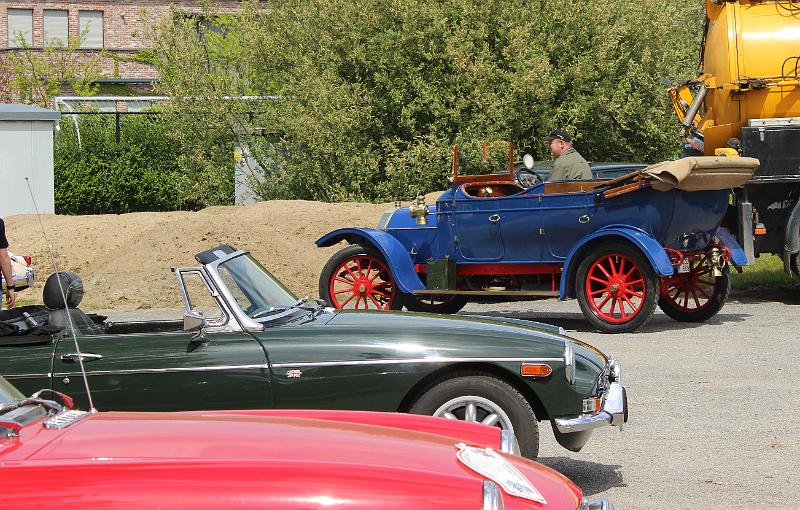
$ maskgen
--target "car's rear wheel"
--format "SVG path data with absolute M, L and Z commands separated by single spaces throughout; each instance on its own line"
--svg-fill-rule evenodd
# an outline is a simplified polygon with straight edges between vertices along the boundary
M 388 265 L 380 252 L 372 246 L 355 244 L 340 250 L 324 265 L 320 278 L 320 295 L 329 305 L 339 309 L 384 310 L 398 310 L 403 307 L 404 295 L 399 289 Z
M 538 456 L 539 436 L 537 419 L 531 406 L 520 392 L 501 379 L 481 374 L 469 375 L 464 374 L 437 383 L 425 390 L 412 406 L 410 412 L 416 414 L 422 414 L 478 423 L 497 427 L 514 433 L 519 443 L 522 455 L 533 460 Z
M 616 242 L 599 245 L 589 252 L 578 267 L 576 288 L 577 297 L 584 316 L 595 328 L 608 333 L 620 333 L 633 331 L 645 324 L 651 317 L 655 309 L 659 293 L 657 276 L 641 252 L 629 244 Z
M 409 295 L 406 300 L 406 308 L 411 311 L 445 314 L 454 314 L 461 310 L 467 304 L 468 300 L 465 296 L 456 295 L 442 296 L 433 296 Z
M 715 277 L 713 273 L 713 269 L 708 260 L 708 256 L 704 254 L 690 262 L 690 272 L 679 274 L 664 278 L 662 295 L 658 303 L 664 313 L 679 322 L 702 322 L 716 315 L 724 305 L 730 290 L 730 282 L 729 271 L 727 267 L 723 268 L 721 276 Z

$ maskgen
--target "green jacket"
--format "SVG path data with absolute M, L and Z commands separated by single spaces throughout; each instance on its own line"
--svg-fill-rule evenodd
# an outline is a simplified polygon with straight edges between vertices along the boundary
M 572 147 L 571 147 L 557 158 L 547 181 L 572 180 L 588 180 L 593 178 L 590 167 L 586 160 Z

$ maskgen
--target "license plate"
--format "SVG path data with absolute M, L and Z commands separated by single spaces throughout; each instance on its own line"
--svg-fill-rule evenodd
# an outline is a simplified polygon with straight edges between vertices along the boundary
M 686 273 L 690 272 L 691 268 L 691 265 L 689 260 L 687 259 L 682 262 L 678 267 L 678 273 L 683 274 L 681 273 Z

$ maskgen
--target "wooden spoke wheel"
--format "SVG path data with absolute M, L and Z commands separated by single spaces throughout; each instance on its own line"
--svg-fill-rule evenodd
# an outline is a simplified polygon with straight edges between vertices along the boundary
M 337 252 L 326 264 L 320 276 L 320 295 L 329 305 L 339 309 L 382 310 L 394 310 L 401 309 L 403 305 L 403 294 L 399 290 L 388 265 L 378 250 L 370 246 L 352 245 Z
M 578 268 L 576 286 L 579 303 L 584 314 L 591 324 L 604 332 L 615 333 L 632 331 L 643 325 L 651 316 L 655 309 L 658 296 L 658 280 L 647 259 L 633 246 L 623 243 L 609 243 L 599 245 L 589 252 Z
M 722 275 L 715 277 L 707 255 L 703 254 L 690 261 L 690 271 L 662 279 L 661 296 L 658 303 L 663 312 L 675 320 L 682 322 L 702 322 L 716 315 L 723 306 L 730 291 L 730 284 L 729 271 L 727 267 L 723 268 Z

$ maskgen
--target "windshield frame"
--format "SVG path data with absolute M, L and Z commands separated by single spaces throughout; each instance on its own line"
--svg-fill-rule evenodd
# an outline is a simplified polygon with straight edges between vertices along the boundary
M 295 317 L 298 313 L 307 314 L 308 310 L 302 308 L 297 304 L 299 300 L 287 287 L 246 250 L 239 250 L 205 265 L 205 269 L 222 295 L 244 330 L 253 331 L 262 331 L 269 323 L 281 322 L 288 317 Z M 242 308 L 225 282 L 220 270 L 221 266 L 246 255 L 257 267 L 280 291 L 284 292 L 291 302 L 277 306 L 281 311 L 256 318 L 251 318 Z

